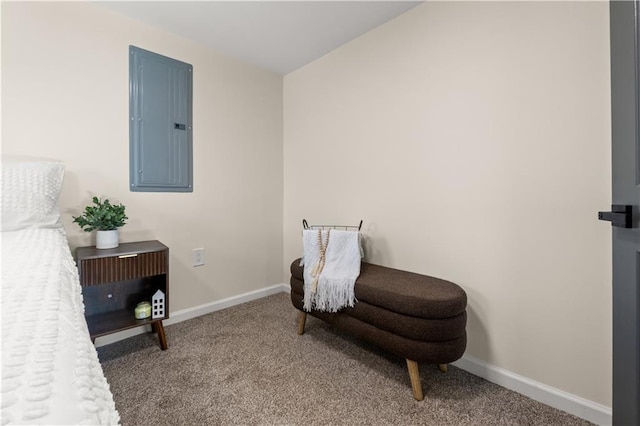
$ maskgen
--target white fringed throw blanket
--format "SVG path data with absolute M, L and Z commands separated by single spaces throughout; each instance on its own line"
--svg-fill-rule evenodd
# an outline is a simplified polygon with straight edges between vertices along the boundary
M 314 310 L 329 312 L 336 312 L 346 306 L 353 307 L 355 302 L 354 288 L 355 282 L 360 273 L 360 267 L 361 257 L 359 241 L 359 233 L 355 231 L 331 230 L 303 230 L 303 241 L 304 287 L 304 311 Z M 324 250 L 324 260 L 322 254 Z

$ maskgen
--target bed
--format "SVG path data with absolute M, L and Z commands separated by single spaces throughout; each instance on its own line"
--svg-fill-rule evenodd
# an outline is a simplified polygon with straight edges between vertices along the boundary
M 2 351 L 1 415 L 2 424 L 119 424 L 119 417 L 110 390 L 89 335 L 83 312 L 84 308 L 76 265 L 71 254 L 65 232 L 59 221 L 59 214 L 56 205 L 64 174 L 64 164 L 55 162 L 3 162 L 2 167 L 1 305 Z

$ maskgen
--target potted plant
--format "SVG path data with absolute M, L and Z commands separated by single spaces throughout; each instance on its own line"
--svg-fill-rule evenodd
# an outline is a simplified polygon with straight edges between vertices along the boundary
M 125 214 L 125 206 L 121 204 L 116 205 L 111 203 L 108 199 L 102 200 L 94 196 L 92 200 L 94 205 L 86 206 L 83 214 L 73 218 L 73 222 L 78 224 L 84 232 L 88 232 L 97 231 L 96 236 L 96 248 L 101 249 L 106 249 L 118 247 L 119 243 L 118 232 L 118 228 L 124 226 L 128 218 Z

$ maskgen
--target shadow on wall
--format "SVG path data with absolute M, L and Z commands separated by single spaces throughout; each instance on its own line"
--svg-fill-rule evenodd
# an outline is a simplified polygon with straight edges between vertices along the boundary
M 388 254 L 390 250 L 385 238 L 376 238 L 377 228 L 376 223 L 365 223 L 361 233 L 362 237 L 362 245 L 364 252 L 363 262 L 371 263 L 383 266 L 389 266 L 389 258 Z
M 78 196 L 80 192 L 79 177 L 74 173 L 66 169 L 62 191 L 58 203 L 60 207 L 60 219 L 67 233 L 67 238 L 72 249 L 84 246 L 91 246 L 96 244 L 96 232 L 85 232 L 75 223 L 73 223 L 73 216 L 79 216 L 84 210 L 85 206 L 89 204 L 93 196 L 104 198 L 108 198 L 113 202 L 120 202 L 120 198 L 106 194 L 99 191 L 85 191 L 84 195 Z M 119 229 L 119 242 L 121 243 L 152 240 L 159 239 L 155 230 L 142 228 L 136 228 L 136 226 L 144 225 L 141 219 L 132 213 L 132 209 L 125 203 L 129 218 L 125 226 Z
M 467 354 L 471 348 L 470 355 L 488 361 L 492 360 L 492 347 L 490 337 L 485 326 L 486 318 L 486 313 L 482 310 L 482 306 L 486 306 L 483 300 L 482 294 L 472 289 L 466 288 L 462 284 L 461 286 L 467 294 L 467 324 L 466 328 L 467 334 Z

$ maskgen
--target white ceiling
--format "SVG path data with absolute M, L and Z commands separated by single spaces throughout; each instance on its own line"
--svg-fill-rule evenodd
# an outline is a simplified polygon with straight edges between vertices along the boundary
M 295 70 L 368 31 L 419 5 L 422 1 L 108 1 L 96 3 L 109 9 L 206 45 L 213 49 L 238 59 L 281 74 L 285 74 Z

